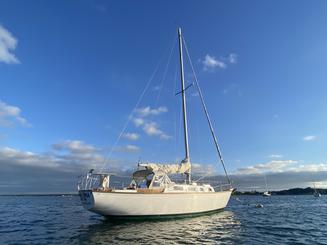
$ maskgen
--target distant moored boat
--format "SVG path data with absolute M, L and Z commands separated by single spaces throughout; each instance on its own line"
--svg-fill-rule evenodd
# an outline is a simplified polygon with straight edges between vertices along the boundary
M 263 196 L 267 197 L 272 195 L 271 194 L 270 192 L 269 194 L 267 182 L 266 175 L 264 175 L 265 182 L 266 190 L 263 194 Z
M 318 191 L 315 186 L 315 182 L 314 185 L 314 191 L 313 196 L 317 198 L 321 197 L 321 195 Z

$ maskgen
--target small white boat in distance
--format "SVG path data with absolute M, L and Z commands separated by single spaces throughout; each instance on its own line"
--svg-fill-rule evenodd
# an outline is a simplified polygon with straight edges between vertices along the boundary
M 266 190 L 263 194 L 263 196 L 267 196 L 265 197 L 270 196 L 272 196 L 270 195 L 272 194 L 267 191 Z
M 225 208 L 228 203 L 233 189 L 225 167 L 224 163 L 203 98 L 197 79 L 194 72 L 195 85 L 196 83 L 199 95 L 219 158 L 222 164 L 228 181 L 228 185 L 221 185 L 220 189 L 216 190 L 209 184 L 197 184 L 191 180 L 191 163 L 189 155 L 187 120 L 185 90 L 184 78 L 183 57 L 183 44 L 185 41 L 182 36 L 181 29 L 178 29 L 179 45 L 179 54 L 181 74 L 181 91 L 183 115 L 185 152 L 185 157 L 180 164 L 171 164 L 143 163 L 138 164 L 138 169 L 133 173 L 131 183 L 128 188 L 118 189 L 109 188 L 110 174 L 101 173 L 95 174 L 91 171 L 80 179 L 78 186 L 79 193 L 83 206 L 88 210 L 102 215 L 123 218 L 128 218 L 135 217 L 142 218 L 156 216 L 190 215 L 215 211 Z M 185 183 L 181 184 L 175 183 L 168 176 L 174 174 L 181 174 L 186 176 Z
M 321 197 L 321 195 L 318 191 L 315 186 L 315 182 L 314 184 L 314 191 L 313 195 L 316 199 L 317 198 Z
M 266 197 L 271 196 L 271 193 L 269 193 L 268 188 L 267 182 L 266 175 L 264 175 L 265 182 L 266 190 L 262 195 Z

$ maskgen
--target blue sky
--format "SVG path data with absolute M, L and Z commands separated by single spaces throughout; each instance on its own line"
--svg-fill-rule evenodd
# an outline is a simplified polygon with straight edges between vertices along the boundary
M 314 180 L 327 187 L 327 109 L 326 83 L 327 71 L 327 29 L 325 29 L 327 5 L 324 1 L 205 1 L 118 1 L 70 1 L 42 2 L 1 1 L 0 9 L 0 162 L 10 177 L 0 183 L 1 191 L 8 187 L 14 192 L 21 185 L 14 181 L 15 177 L 26 178 L 23 173 L 30 170 L 33 176 L 68 173 L 69 179 L 93 166 L 101 166 L 106 155 L 112 151 L 106 169 L 129 169 L 139 158 L 146 161 L 172 162 L 181 160 L 183 153 L 182 135 L 180 131 L 180 97 L 174 95 L 179 89 L 178 58 L 176 37 L 177 27 L 181 25 L 220 142 L 229 173 L 239 176 L 271 174 L 271 186 L 275 188 L 310 185 L 310 181 Z M 204 169 L 221 173 L 205 119 L 194 86 L 188 90 L 188 108 L 190 124 L 190 142 L 191 160 L 195 163 L 203 163 Z M 297 182 L 278 185 L 273 176 L 279 173 L 284 175 L 297 173 L 308 176 L 299 178 Z M 136 111 L 129 117 L 139 97 L 159 62 L 158 70 Z M 116 140 L 124 124 L 130 118 L 124 137 L 115 145 Z M 186 64 L 186 83 L 192 83 L 191 71 Z M 35 182 L 26 179 L 25 183 L 30 183 L 26 191 L 35 191 Z M 69 190 L 58 184 L 51 191 Z M 173 42 L 174 49 L 170 57 Z

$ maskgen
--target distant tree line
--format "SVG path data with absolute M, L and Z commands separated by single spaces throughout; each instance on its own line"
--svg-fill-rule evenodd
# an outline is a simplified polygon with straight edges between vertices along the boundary
M 314 191 L 314 189 L 310 187 L 306 187 L 308 188 L 294 188 L 286 190 L 274 191 L 269 192 L 273 195 L 313 195 Z M 233 192 L 233 195 L 262 195 L 263 193 L 264 192 L 259 192 L 255 190 L 253 191 L 246 191 L 244 192 L 238 191 L 237 190 Z M 320 194 L 325 195 L 327 194 L 327 189 L 318 189 L 317 187 L 317 190 Z

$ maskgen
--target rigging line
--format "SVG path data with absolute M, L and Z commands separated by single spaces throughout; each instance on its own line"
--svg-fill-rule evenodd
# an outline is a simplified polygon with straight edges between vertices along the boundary
M 206 116 L 207 121 L 209 125 L 210 130 L 215 144 L 217 152 L 224 170 L 225 174 L 229 184 L 231 184 L 231 181 L 228 175 L 225 165 L 218 142 L 216 135 L 215 135 L 213 127 L 207 110 L 204 99 L 202 93 L 202 91 L 199 85 L 197 77 L 189 54 L 186 43 L 184 38 L 183 37 L 183 41 L 187 55 L 192 71 L 197 87 L 200 97 L 202 106 Z
M 107 154 L 103 163 L 103 165 L 100 171 L 100 173 L 102 172 L 105 167 L 107 162 L 111 156 L 115 147 L 116 147 L 125 131 L 128 125 L 132 118 L 132 116 L 135 111 L 139 105 L 144 95 L 148 89 L 154 78 L 156 74 L 163 59 L 164 58 L 161 58 L 158 63 L 155 69 L 143 90 L 136 104 L 133 109 L 129 114 L 128 118 L 123 127 L 118 137 L 115 142 L 111 148 L 110 152 Z
M 162 89 L 163 91 L 163 86 L 164 82 L 166 79 L 167 74 L 168 70 L 171 60 L 172 55 L 176 45 L 175 45 L 177 38 L 176 39 L 175 35 L 172 43 L 172 47 L 171 47 L 169 56 L 165 69 L 163 77 L 160 83 L 160 86 L 156 100 L 155 107 L 157 107 L 160 97 Z
M 211 174 L 209 171 L 207 174 L 194 181 L 195 182 L 197 182 L 203 179 Z

